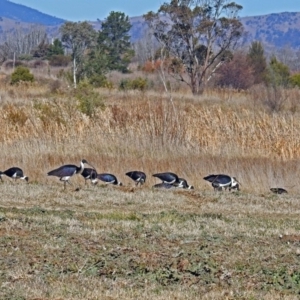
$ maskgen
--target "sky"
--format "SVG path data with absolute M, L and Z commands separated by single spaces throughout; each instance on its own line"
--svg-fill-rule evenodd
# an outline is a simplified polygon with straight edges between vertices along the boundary
M 24 5 L 38 10 L 49 15 L 75 22 L 76 21 L 95 21 L 98 19 L 103 20 L 108 16 L 111 11 L 123 12 L 130 17 L 140 16 L 150 11 L 157 11 L 161 4 L 171 1 L 157 0 L 9 0 L 12 2 Z M 241 17 L 249 16 L 262 15 L 281 12 L 300 12 L 300 0 L 235 0 L 235 2 L 243 6 L 243 9 L 240 14 Z

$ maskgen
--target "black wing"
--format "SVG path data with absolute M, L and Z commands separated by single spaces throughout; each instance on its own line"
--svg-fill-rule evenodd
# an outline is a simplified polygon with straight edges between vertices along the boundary
M 97 177 L 100 180 L 104 182 L 114 184 L 118 184 L 118 180 L 117 180 L 116 176 L 112 175 L 114 174 L 103 173 L 102 174 L 98 174 Z
M 144 172 L 138 171 L 131 171 L 124 174 L 126 175 L 135 181 L 144 182 L 146 181 L 146 174 Z
M 25 176 L 23 174 L 23 170 L 17 167 L 14 167 L 10 168 L 3 172 L 6 176 L 11 177 L 16 174 L 17 177 L 21 177 Z
M 97 174 L 95 170 L 91 168 L 84 168 L 83 172 L 80 174 L 86 179 L 95 179 L 97 176 Z
M 73 165 L 64 165 L 47 173 L 48 176 L 55 176 L 59 177 L 72 176 L 76 173 L 79 168 L 77 166 Z
M 226 184 L 230 183 L 232 179 L 231 178 L 230 176 L 222 174 L 219 174 L 215 175 L 209 175 L 203 178 L 203 179 L 208 181 L 214 184 Z
M 164 172 L 166 173 L 161 173 L 153 174 L 153 176 L 158 178 L 162 180 L 163 182 L 170 183 L 179 183 L 179 179 L 177 175 L 175 173 L 169 172 Z

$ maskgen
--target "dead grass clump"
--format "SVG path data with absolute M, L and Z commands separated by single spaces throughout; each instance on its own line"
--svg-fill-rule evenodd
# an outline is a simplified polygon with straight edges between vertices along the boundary
M 50 80 L 48 84 L 49 90 L 50 93 L 52 94 L 56 94 L 61 92 L 61 90 L 62 84 L 60 80 L 56 79 L 57 80 Z
M 55 126 L 62 127 L 66 126 L 67 122 L 64 120 L 64 116 L 61 105 L 55 100 L 54 100 L 50 102 L 37 102 L 35 103 L 33 108 L 37 111 L 39 119 L 40 119 L 42 123 L 43 129 L 47 132 L 50 127 L 51 129 L 55 123 Z
M 22 126 L 20 127 L 24 126 L 29 117 L 28 116 L 22 107 L 18 107 L 11 104 L 10 104 L 3 106 L 5 113 L 3 116 L 7 121 L 13 125 Z

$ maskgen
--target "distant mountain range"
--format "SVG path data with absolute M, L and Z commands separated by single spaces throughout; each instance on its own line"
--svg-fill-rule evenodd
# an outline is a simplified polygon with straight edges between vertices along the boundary
M 34 9 L 27 7 L 23 5 L 14 3 L 7 0 L 0 0 L 0 17 L 9 19 L 13 20 L 17 22 L 34 23 L 38 23 L 47 26 L 54 26 L 59 25 L 65 22 L 65 20 L 51 16 Z
M 295 50 L 300 48 L 300 12 L 284 12 L 280 13 L 276 13 L 260 16 L 254 16 L 241 18 L 246 34 L 244 41 L 248 45 L 251 41 L 258 40 L 262 42 L 265 48 L 269 49 L 287 47 Z M 66 20 L 54 17 L 23 5 L 17 4 L 7 0 L 0 0 L 0 42 L 1 40 L 1 33 L 9 31 L 17 26 L 21 27 L 28 28 L 34 23 L 40 24 L 46 27 L 48 33 L 53 37 L 57 36 L 59 28 Z M 144 21 L 143 17 L 134 17 L 129 20 L 131 20 L 132 26 L 130 34 L 131 34 L 132 41 L 137 41 L 143 36 L 147 26 Z M 96 29 L 100 28 L 100 22 L 91 22 Z

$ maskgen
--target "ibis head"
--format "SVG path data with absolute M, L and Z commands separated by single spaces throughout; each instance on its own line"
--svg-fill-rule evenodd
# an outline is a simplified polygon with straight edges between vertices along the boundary
M 125 175 L 129 177 L 136 182 L 136 185 L 140 184 L 141 185 L 145 183 L 146 179 L 146 174 L 144 172 L 140 171 L 129 171 L 131 172 L 127 172 Z

